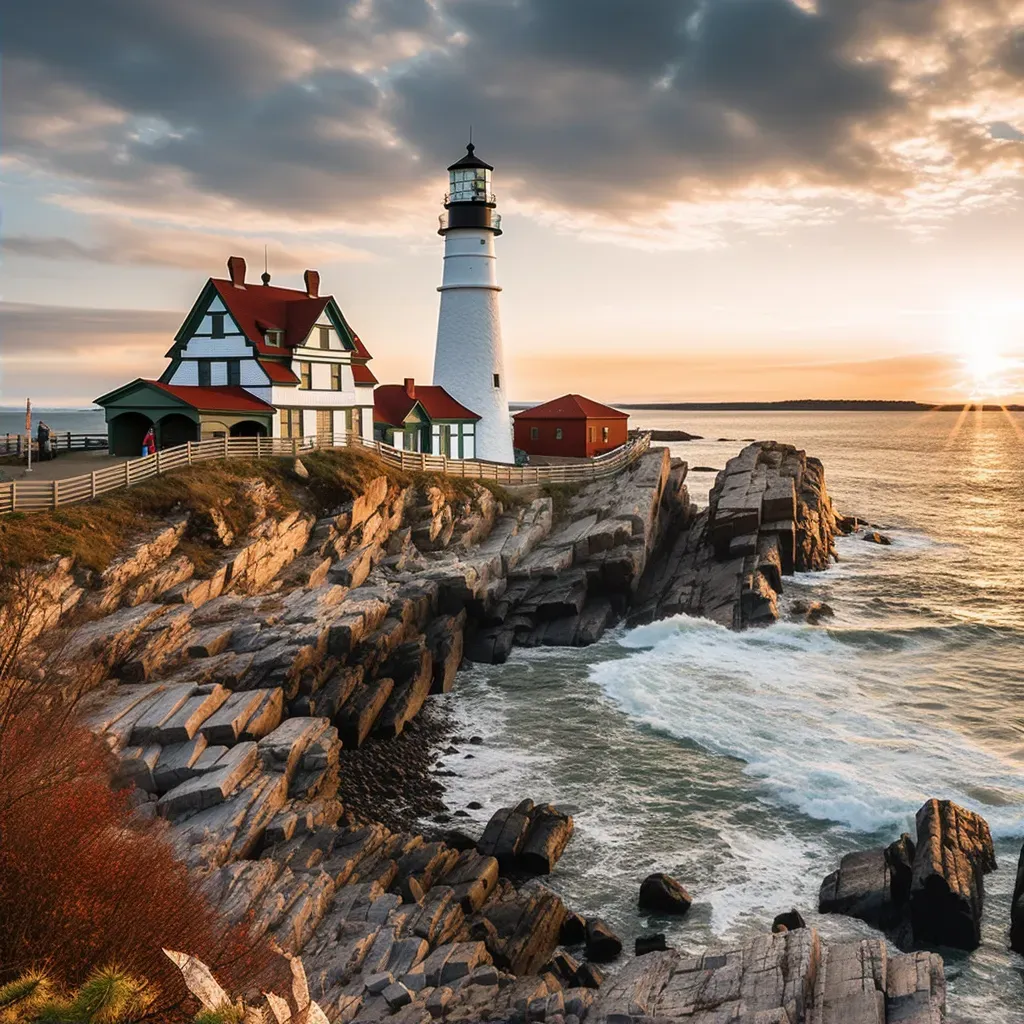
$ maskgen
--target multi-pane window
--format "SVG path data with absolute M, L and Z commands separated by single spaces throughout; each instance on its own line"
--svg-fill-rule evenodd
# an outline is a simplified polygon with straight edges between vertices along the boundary
M 355 407 L 351 409 L 351 432 L 358 436 L 362 437 L 362 416 L 363 410 L 359 407 Z
M 609 427 L 602 427 L 602 439 L 605 443 L 609 441 L 610 433 Z
M 302 436 L 302 410 L 298 409 L 284 408 L 280 410 L 281 422 L 281 436 L 287 438 L 296 438 Z
M 331 330 L 330 326 L 318 326 L 319 336 L 319 345 L 321 349 L 330 349 L 330 340 Z
M 555 440 L 563 440 L 563 429 L 559 427 L 555 429 Z
M 311 363 L 307 362 L 298 362 L 300 382 L 299 388 L 305 390 L 310 390 L 312 387 L 312 370 Z
M 198 360 L 198 380 L 199 386 L 211 386 L 211 360 Z
M 530 427 L 530 436 L 531 440 L 535 440 L 539 439 L 539 427 Z
M 342 381 L 341 364 L 332 364 L 330 368 L 331 378 L 331 389 L 337 391 L 342 390 Z
M 229 386 L 236 386 L 240 385 L 240 359 L 232 359 L 227 361 L 227 382 Z
M 225 314 L 221 313 L 211 313 L 211 334 L 212 338 L 219 339 L 224 337 Z

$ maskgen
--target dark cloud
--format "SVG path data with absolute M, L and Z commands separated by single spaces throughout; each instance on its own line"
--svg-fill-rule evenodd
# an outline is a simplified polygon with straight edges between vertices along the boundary
M 127 342 L 155 335 L 171 340 L 182 321 L 182 312 L 45 306 L 32 304 L 0 302 L 0 330 L 3 339 L 4 365 L 18 358 L 18 353 L 31 353 L 31 360 L 38 359 L 40 338 L 45 338 L 47 356 L 61 356 L 88 350 L 102 359 L 103 347 L 120 348 Z
M 253 210 L 263 215 L 374 224 L 422 202 L 421 190 L 439 181 L 472 122 L 482 151 L 524 197 L 604 216 L 659 208 L 670 202 L 749 185 L 850 187 L 870 193 L 906 187 L 915 173 L 895 144 L 929 127 L 932 103 L 969 94 L 977 63 L 962 28 L 963 0 L 691 0 L 304 0 L 36 0 L 5 18 L 5 153 L 13 162 L 75 182 L 78 195 L 161 215 L 174 212 Z M 1003 40 L 996 63 L 1008 74 L 1024 64 L 1011 22 L 996 17 Z M 919 79 L 909 59 L 927 45 L 944 69 Z M 998 15 L 1002 0 L 974 0 L 969 10 Z M 1007 159 L 981 149 L 983 159 Z M 971 140 L 969 131 L 944 136 Z

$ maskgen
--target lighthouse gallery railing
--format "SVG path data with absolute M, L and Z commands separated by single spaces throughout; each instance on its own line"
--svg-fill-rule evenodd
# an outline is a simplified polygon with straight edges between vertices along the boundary
M 516 466 L 479 460 L 462 460 L 403 450 L 348 434 L 347 445 L 341 446 L 312 437 L 288 439 L 254 437 L 222 438 L 184 444 L 143 457 L 129 459 L 83 475 L 52 481 L 18 480 L 0 485 L 0 513 L 45 511 L 93 499 L 107 493 L 125 489 L 168 471 L 210 460 L 294 457 L 311 451 L 341 447 L 357 447 L 373 453 L 388 464 L 409 472 L 437 473 L 468 479 L 487 480 L 507 486 L 553 483 L 585 482 L 615 475 L 634 462 L 650 448 L 650 434 L 640 434 L 619 448 L 602 456 L 583 462 L 560 465 Z

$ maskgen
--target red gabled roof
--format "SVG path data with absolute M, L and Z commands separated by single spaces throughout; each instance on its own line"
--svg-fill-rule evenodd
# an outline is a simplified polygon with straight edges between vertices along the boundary
M 354 381 L 357 385 L 376 385 L 378 382 L 375 376 L 365 363 L 357 362 L 353 362 L 352 366 Z
M 287 366 L 282 363 L 272 361 L 268 360 L 259 360 L 261 368 L 265 371 L 272 382 L 282 384 L 299 384 L 299 377 Z
M 177 398 L 199 411 L 222 412 L 256 412 L 261 413 L 274 412 L 274 407 L 257 398 L 240 386 L 196 386 L 174 385 L 152 380 L 144 380 L 140 382 L 155 387 Z
M 409 395 L 404 385 L 382 385 L 374 391 L 374 421 L 392 426 L 400 426 L 418 401 L 430 419 L 477 420 L 481 417 L 456 401 L 440 386 L 415 385 L 414 397 Z
M 595 418 L 604 419 L 615 418 L 628 419 L 628 414 L 576 394 L 569 394 L 515 414 L 514 419 L 582 419 Z
M 239 327 L 261 355 L 281 354 L 281 348 L 266 345 L 263 337 L 267 329 L 284 331 L 284 348 L 294 348 L 302 344 L 333 296 L 310 297 L 305 291 L 268 285 L 249 285 L 240 289 L 227 279 L 210 279 L 212 284 Z M 354 356 L 370 360 L 371 355 L 357 335 L 351 332 L 354 345 Z

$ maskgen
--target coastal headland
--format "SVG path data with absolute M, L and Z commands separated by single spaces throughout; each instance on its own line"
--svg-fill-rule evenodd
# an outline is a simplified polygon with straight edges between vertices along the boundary
M 554 872 L 574 833 L 571 815 L 529 798 L 496 813 L 481 836 L 462 831 L 444 804 L 444 777 L 434 762 L 441 748 L 471 751 L 476 737 L 456 736 L 430 697 L 452 691 L 463 662 L 502 662 L 516 646 L 585 646 L 614 626 L 682 614 L 703 616 L 736 630 L 775 623 L 787 575 L 828 569 L 838 534 L 858 530 L 829 500 L 822 463 L 787 444 L 750 444 L 719 473 L 704 511 L 690 501 L 686 464 L 654 448 L 616 478 L 578 487 L 511 493 L 453 479 L 409 477 L 361 454 L 319 453 L 269 473 L 252 469 L 212 486 L 209 469 L 189 470 L 196 487 L 175 490 L 132 531 L 118 512 L 100 551 L 59 533 L 68 523 L 46 514 L 10 526 L 5 534 L 61 548 L 43 563 L 23 557 L 29 604 L 2 609 L 8 627 L 17 619 L 23 642 L 52 652 L 51 672 L 87 692 L 83 713 L 115 757 L 114 784 L 131 787 L 137 816 L 164 822 L 179 855 L 226 919 L 245 921 L 303 960 L 312 996 L 332 1021 L 525 1020 L 559 1023 L 662 1020 L 874 1024 L 942 1021 L 945 996 L 942 960 L 926 942 L 970 945 L 983 907 L 982 875 L 995 867 L 987 825 L 954 805 L 933 802 L 918 815 L 918 836 L 847 861 L 822 886 L 822 903 L 890 929 L 892 944 L 879 937 L 826 942 L 796 914 L 745 945 L 690 957 L 650 942 L 619 971 L 599 965 L 620 957 L 621 943 L 599 919 L 578 914 L 540 879 Z

